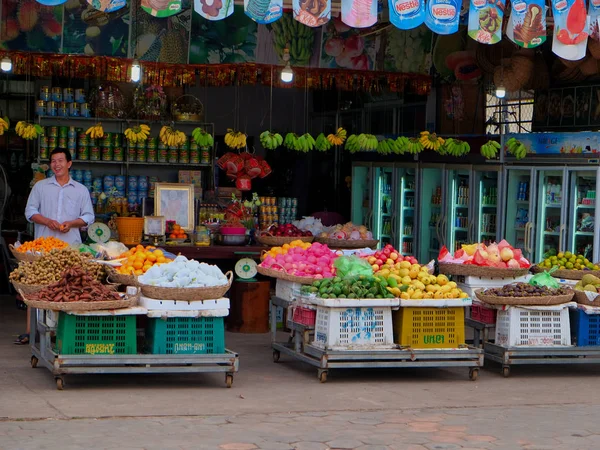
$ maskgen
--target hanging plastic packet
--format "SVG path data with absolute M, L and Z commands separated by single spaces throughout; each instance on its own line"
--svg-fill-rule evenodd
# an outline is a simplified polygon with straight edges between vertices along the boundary
M 583 59 L 586 55 L 589 25 L 586 6 L 584 0 L 552 0 L 552 8 L 554 19 L 554 31 L 552 47 L 552 51 L 558 56 L 564 59 L 575 61 Z
M 87 0 L 87 3 L 95 9 L 106 13 L 110 13 L 119 10 L 127 5 L 127 0 Z M 67 1 L 60 0 L 56 2 L 52 0 L 38 0 L 39 3 L 46 5 L 58 5 L 64 3 Z
M 543 0 L 517 0 L 512 5 L 511 13 L 507 25 L 506 34 L 509 39 L 518 45 L 525 48 L 534 48 L 546 41 L 546 7 Z
M 501 40 L 502 28 L 502 24 L 504 13 L 505 4 L 503 0 L 499 0 L 490 4 L 485 0 L 471 0 L 470 4 L 468 26 L 468 33 L 470 37 L 478 42 L 486 44 L 496 44 Z
M 590 0 L 588 10 L 589 22 L 590 20 L 588 32 L 590 38 L 596 40 L 600 40 L 600 0 Z
M 215 21 L 221 20 L 226 18 L 233 14 L 234 10 L 234 0 L 194 0 L 194 9 L 199 15 L 208 20 Z
M 318 27 L 324 25 L 330 20 L 331 14 L 331 0 L 293 0 L 292 4 L 293 6 L 293 15 L 294 19 L 307 26 L 312 27 Z
M 269 24 L 281 18 L 283 11 L 283 0 L 244 0 L 244 11 L 246 15 L 259 24 Z
M 180 13 L 182 8 L 182 0 L 141 0 L 141 8 L 147 13 L 154 17 L 161 18 L 165 18 Z
M 456 33 L 458 30 L 462 0 L 429 0 L 427 6 L 425 17 L 425 22 L 428 28 L 436 34 L 445 35 Z
M 389 17 L 391 24 L 402 30 L 408 30 L 413 29 L 421 25 L 425 19 L 425 7 L 424 0 L 388 0 L 389 6 Z
M 377 21 L 377 0 L 341 0 L 341 20 L 347 25 L 354 28 L 365 28 L 374 25 Z

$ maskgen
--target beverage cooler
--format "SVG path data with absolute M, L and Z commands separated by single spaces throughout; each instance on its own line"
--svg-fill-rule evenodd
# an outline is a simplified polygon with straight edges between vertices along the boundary
M 595 200 L 599 185 L 600 168 L 592 166 L 517 166 L 505 168 L 506 192 L 504 221 L 504 227 L 506 239 L 524 249 L 525 256 L 536 263 L 556 252 L 569 252 L 582 254 L 591 261 L 599 262 L 598 241 L 598 229 L 595 225 L 599 219 Z
M 374 237 L 380 241 L 381 247 L 391 243 L 405 255 L 415 255 L 417 217 L 415 213 L 417 193 L 417 165 L 410 163 L 403 164 L 385 163 L 355 163 L 353 167 L 352 182 L 352 222 L 356 224 L 365 224 L 373 233 Z

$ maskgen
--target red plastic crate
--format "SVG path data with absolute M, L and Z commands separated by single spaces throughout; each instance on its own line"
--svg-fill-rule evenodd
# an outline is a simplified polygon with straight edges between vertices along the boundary
M 316 318 L 316 310 L 308 308 L 301 306 L 296 306 L 294 309 L 292 322 L 307 326 L 315 326 Z
M 479 305 L 472 304 L 471 309 L 471 319 L 487 324 L 496 324 L 496 310 Z

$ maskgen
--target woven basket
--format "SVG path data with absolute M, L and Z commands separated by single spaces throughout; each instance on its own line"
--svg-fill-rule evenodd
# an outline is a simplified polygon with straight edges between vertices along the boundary
M 594 298 L 595 299 L 590 301 L 584 291 L 576 290 L 575 289 L 575 293 L 574 300 L 579 304 L 595 307 L 600 307 L 600 295 L 599 295 Z
M 166 300 L 180 300 L 185 301 L 218 299 L 223 297 L 230 288 L 232 282 L 233 274 L 230 270 L 225 275 L 228 279 L 228 283 L 225 285 L 206 288 L 175 288 L 151 286 L 140 283 L 137 284 L 141 287 L 143 295 L 151 299 Z
M 119 235 L 119 240 L 126 245 L 133 245 L 138 244 L 142 241 L 144 226 L 144 218 L 132 217 L 117 217 L 116 220 L 117 228 Z
M 322 238 L 318 237 L 314 240 L 319 243 L 324 244 L 333 249 L 345 249 L 368 248 L 376 248 L 380 241 L 374 239 L 372 240 L 344 240 L 340 239 Z
M 133 296 L 125 296 L 123 300 L 122 300 L 87 302 L 58 302 L 31 300 L 28 300 L 23 292 L 19 291 L 23 298 L 24 303 L 29 307 L 39 309 L 59 311 L 88 311 L 105 310 L 129 308 L 137 305 L 139 301 L 139 293 Z
M 171 113 L 174 119 L 174 120 L 183 122 L 188 121 L 201 122 L 203 119 L 203 114 L 204 108 L 202 102 L 196 97 L 190 94 L 185 94 L 176 99 L 171 106 Z
M 31 285 L 14 281 L 11 280 L 12 285 L 14 286 L 15 290 L 20 292 L 21 291 L 23 292 L 27 295 L 38 292 L 48 285 Z
M 285 244 L 289 244 L 292 242 L 299 240 L 305 242 L 312 243 L 315 238 L 313 236 L 309 237 L 281 237 L 277 236 L 259 235 L 256 239 L 260 244 L 273 247 L 277 246 L 281 246 Z
M 36 254 L 25 252 L 20 252 L 11 244 L 10 243 L 9 248 L 13 256 L 19 261 L 34 261 L 38 260 L 43 256 L 40 254 Z
M 316 280 L 311 277 L 301 277 L 287 274 L 286 272 L 268 268 L 262 267 L 260 265 L 256 267 L 258 272 L 262 275 L 267 276 L 278 279 L 294 282 L 302 284 L 311 284 Z
M 573 280 L 581 280 L 585 274 L 590 274 L 600 278 L 600 271 L 594 270 L 577 270 L 563 269 L 559 269 L 549 274 L 556 278 L 566 279 Z M 540 273 L 547 270 L 536 265 L 537 266 L 532 266 L 531 271 L 534 273 Z
M 107 268 L 108 276 L 108 280 L 111 282 L 128 286 L 140 286 L 136 276 L 132 275 L 127 275 L 119 273 L 112 267 Z
M 521 269 L 508 269 L 478 266 L 477 265 L 469 264 L 443 263 L 438 263 L 440 274 L 450 275 L 473 276 L 488 278 L 514 278 L 526 275 L 530 270 L 525 268 Z
M 486 295 L 482 289 L 474 291 L 478 299 L 485 303 L 493 305 L 510 305 L 533 306 L 545 306 L 562 304 L 569 302 L 573 299 L 575 292 L 569 294 L 552 296 L 530 297 L 501 297 L 493 295 Z

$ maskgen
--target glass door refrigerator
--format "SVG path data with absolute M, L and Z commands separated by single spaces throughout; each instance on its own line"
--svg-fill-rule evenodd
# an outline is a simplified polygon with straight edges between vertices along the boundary
M 421 263 L 426 263 L 431 260 L 437 258 L 440 248 L 445 242 L 442 235 L 442 222 L 444 214 L 446 197 L 445 166 L 442 164 L 432 164 L 422 163 L 419 169 L 418 201 L 417 203 L 419 223 L 418 244 L 418 254 L 417 258 Z
M 452 253 L 461 248 L 461 244 L 468 244 L 470 240 L 469 230 L 471 222 L 474 217 L 471 199 L 473 189 L 472 176 L 472 170 L 471 166 L 463 166 L 456 165 L 452 166 L 447 166 L 446 174 L 447 198 L 445 212 L 442 222 L 442 236 L 449 251 Z
M 469 239 L 472 242 L 482 242 L 487 245 L 497 240 L 498 236 L 498 226 L 497 222 L 499 206 L 498 195 L 498 187 L 500 184 L 501 170 L 501 166 L 474 166 L 472 175 L 473 185 L 472 206 L 474 213 L 471 217 Z
M 536 171 L 531 167 L 516 166 L 504 168 L 504 196 L 502 201 L 504 208 L 503 213 L 504 221 L 502 225 L 501 235 L 512 245 L 523 250 L 523 256 L 532 262 L 538 262 L 533 260 L 534 254 L 535 240 L 534 227 L 536 220 L 536 198 L 535 179 Z
M 353 164 L 352 171 L 351 214 L 351 221 L 356 225 L 364 224 L 369 230 L 373 229 L 372 221 L 373 217 L 374 195 L 374 177 L 372 163 L 366 163 L 358 162 Z
M 596 224 L 599 219 L 599 212 L 596 207 L 596 193 L 600 188 L 600 168 L 579 167 L 567 168 L 567 179 L 568 187 L 566 200 L 568 215 L 562 238 L 563 246 L 562 250 L 582 255 L 590 261 L 595 263 L 599 261 L 598 236 Z
M 538 262 L 561 251 L 566 248 L 565 232 L 566 226 L 566 217 L 568 209 L 568 202 L 566 182 L 567 178 L 567 170 L 563 167 L 550 167 L 546 168 L 536 168 L 537 198 L 537 209 L 535 218 L 535 236 L 529 240 L 535 243 L 535 249 L 532 262 Z
M 416 256 L 417 232 L 417 226 L 416 199 L 418 181 L 417 174 L 417 164 L 404 164 L 396 167 L 396 207 L 392 219 L 392 224 L 393 246 L 404 255 Z
M 374 184 L 372 218 L 372 231 L 375 239 L 379 239 L 381 247 L 389 244 L 395 245 L 394 238 L 394 221 L 396 201 L 395 202 L 396 182 L 394 163 L 388 164 L 378 164 L 373 166 Z

